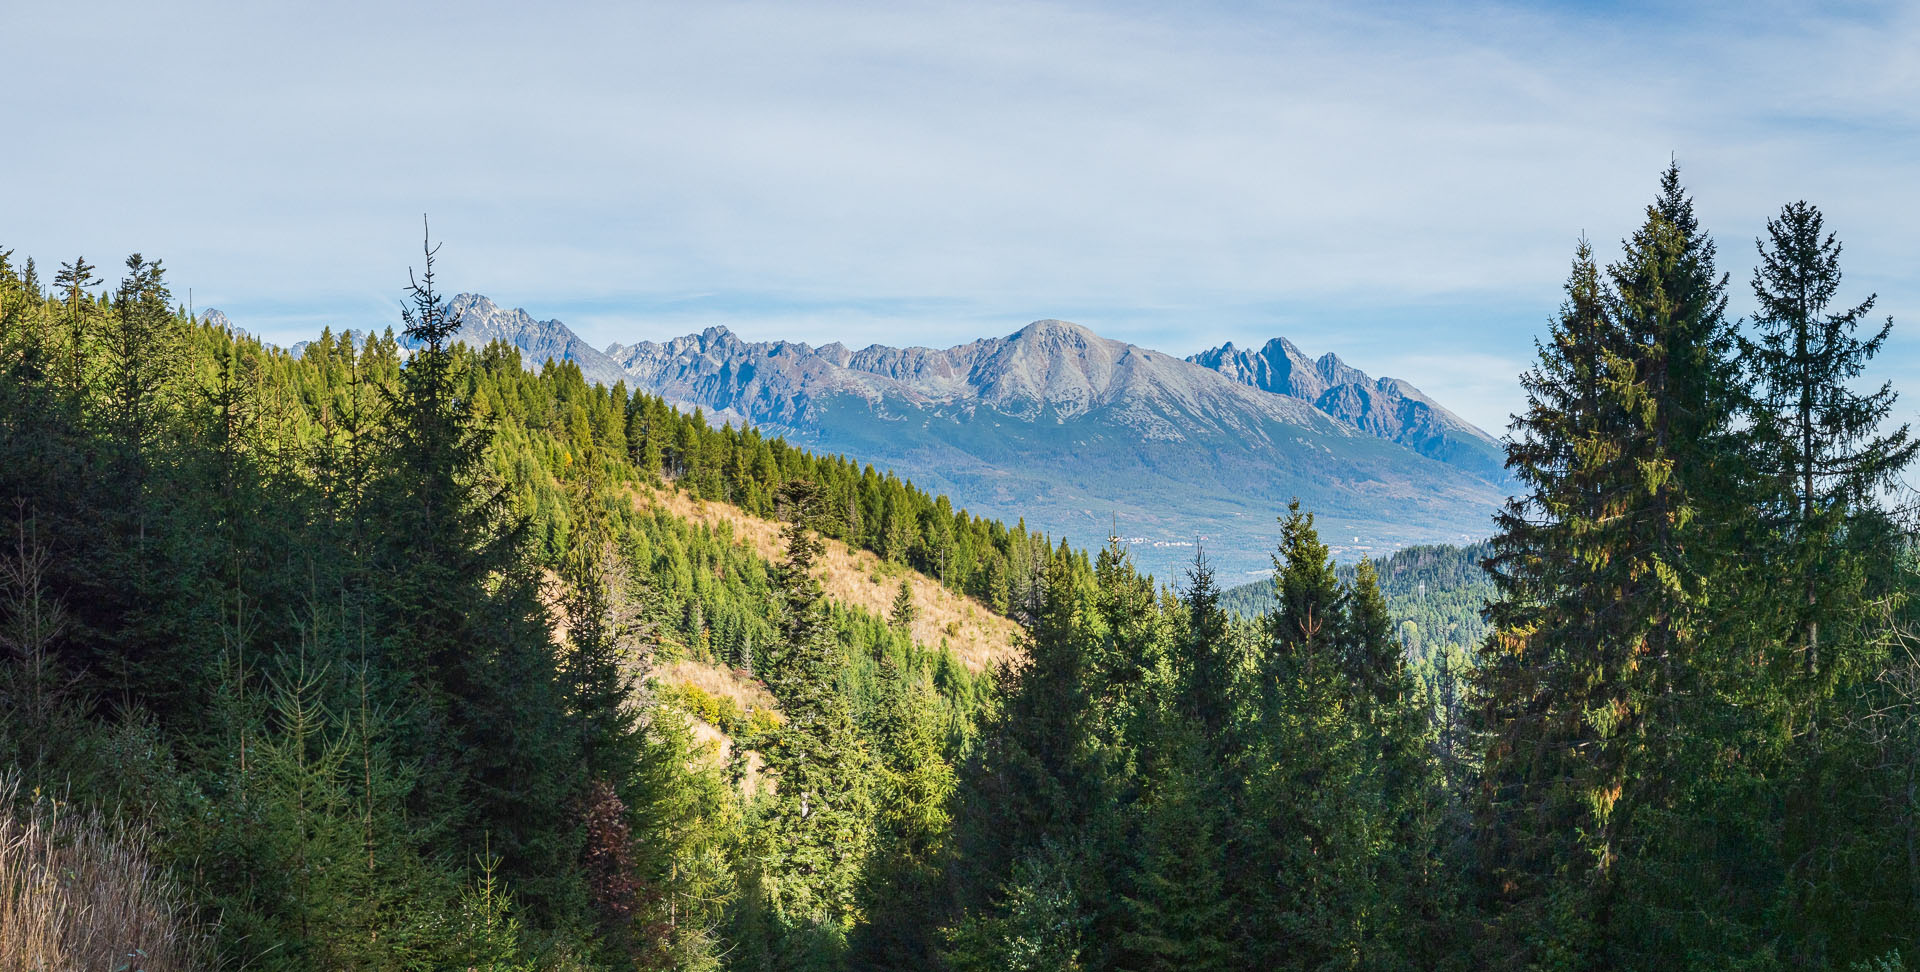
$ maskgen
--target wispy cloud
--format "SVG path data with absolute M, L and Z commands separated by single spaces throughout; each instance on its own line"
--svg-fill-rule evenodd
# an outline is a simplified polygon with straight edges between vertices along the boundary
M 1849 272 L 1893 314 L 1920 327 L 1920 233 L 1920 14 L 1911 5 L 1638 7 L 1606 4 L 1544 10 L 1499 4 L 1314 6 L 1010 4 L 363 5 L 300 9 L 287 5 L 100 5 L 85 19 L 43 4 L 7 14 L 15 76 L 34 86 L 9 114 L 17 139 L 0 157 L 0 174 L 13 186 L 0 241 L 48 258 L 144 250 L 167 258 L 180 285 L 268 333 L 390 317 L 422 210 L 433 212 L 450 283 L 573 322 L 600 344 L 710 323 L 813 341 L 951 343 L 1054 315 L 1183 354 L 1225 337 L 1252 344 L 1278 333 L 1360 360 L 1372 354 L 1490 427 L 1519 406 L 1513 382 L 1424 378 L 1411 371 L 1469 349 L 1481 371 L 1528 359 L 1531 337 L 1554 307 L 1573 240 L 1584 231 L 1605 251 L 1633 225 L 1669 153 L 1677 153 L 1739 286 L 1765 216 L 1790 198 L 1818 201 L 1847 241 Z M 1920 377 L 1920 341 L 1889 353 L 1902 377 Z

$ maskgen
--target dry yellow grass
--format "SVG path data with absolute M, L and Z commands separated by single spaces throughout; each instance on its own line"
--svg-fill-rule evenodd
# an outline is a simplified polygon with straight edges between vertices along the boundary
M 146 858 L 142 833 L 109 825 L 97 817 L 41 799 L 22 799 L 16 781 L 0 781 L 0 972 L 44 972 L 48 970 L 121 969 L 149 972 L 201 970 L 204 940 L 189 922 L 183 897 Z
M 651 673 L 653 677 L 666 681 L 698 687 L 709 695 L 729 699 L 735 703 L 743 714 L 755 709 L 763 709 L 772 712 L 777 711 L 777 703 L 765 686 L 756 679 L 734 669 L 683 659 L 656 667 Z
M 974 600 L 949 591 L 933 579 L 825 537 L 817 574 L 825 594 L 838 603 L 861 608 L 882 617 L 890 615 L 901 581 L 907 581 L 917 613 L 910 634 L 926 647 L 946 646 L 967 667 L 979 672 L 1018 655 L 1019 627 Z M 750 515 L 732 505 L 699 500 L 671 487 L 652 489 L 638 488 L 634 501 L 641 506 L 657 506 L 669 514 L 723 534 L 768 562 L 777 562 L 783 554 L 780 522 Z M 731 668 L 681 659 L 634 670 L 663 683 L 692 686 L 712 696 L 732 701 L 744 714 L 758 709 L 779 717 L 778 704 L 761 682 Z M 735 754 L 736 741 L 718 727 L 694 716 L 691 721 L 696 740 L 710 745 L 710 757 L 724 764 Z M 543 577 L 543 600 L 547 603 L 554 642 L 565 650 L 566 626 L 558 578 L 549 573 Z M 747 796 L 771 791 L 773 785 L 759 753 L 748 751 L 741 786 Z
M 998 615 L 971 598 L 953 593 L 931 578 L 883 560 L 868 551 L 854 549 L 839 541 L 825 539 L 818 575 L 827 596 L 842 604 L 859 607 L 882 617 L 889 615 L 901 580 L 906 580 L 912 592 L 917 616 L 910 631 L 915 640 L 932 648 L 944 642 L 967 667 L 978 672 L 1017 656 L 1019 629 L 1014 622 Z M 661 507 L 675 516 L 716 529 L 726 527 L 736 541 L 772 563 L 783 555 L 778 521 L 752 516 L 732 505 L 700 500 L 671 487 L 642 491 L 635 502 Z
M 650 676 L 663 682 L 694 686 L 710 695 L 732 701 L 743 715 L 760 709 L 778 718 L 779 712 L 776 700 L 762 683 L 735 669 L 683 659 L 654 667 Z M 721 729 L 689 712 L 689 718 L 696 741 L 710 746 L 711 758 L 723 765 L 732 758 L 736 744 L 733 738 Z M 764 769 L 764 760 L 760 753 L 747 750 L 741 781 L 742 795 L 749 797 L 772 792 L 773 782 Z

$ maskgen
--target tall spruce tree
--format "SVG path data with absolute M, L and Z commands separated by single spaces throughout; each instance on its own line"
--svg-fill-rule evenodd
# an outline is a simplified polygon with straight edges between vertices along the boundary
M 852 964 L 859 968 L 906 970 L 931 968 L 937 961 L 933 916 L 937 913 L 952 821 L 950 807 L 956 784 L 955 772 L 944 751 L 945 734 L 935 688 L 925 672 L 905 669 L 886 658 L 882 663 L 883 677 L 872 736 L 879 754 L 875 796 L 877 819 L 875 848 L 863 884 L 863 923 L 856 934 L 851 955 Z
M 1505 934 L 1493 950 L 1507 962 L 1526 961 L 1511 953 L 1521 941 L 1537 942 L 1544 953 L 1565 950 L 1588 938 L 1584 890 L 1591 867 L 1602 856 L 1600 811 L 1588 795 L 1618 792 L 1617 772 L 1600 758 L 1627 702 L 1620 680 L 1629 669 L 1618 643 L 1601 640 L 1630 575 L 1608 530 L 1640 483 L 1616 439 L 1631 413 L 1628 403 L 1635 375 L 1626 336 L 1615 323 L 1592 251 L 1583 240 L 1577 250 L 1561 310 L 1535 367 L 1520 377 L 1529 400 L 1508 441 L 1508 464 L 1526 491 L 1502 510 L 1488 568 L 1500 593 L 1488 612 L 1496 630 L 1482 651 L 1477 673 L 1480 726 L 1488 738 L 1478 815 L 1480 860 L 1491 909 Z
M 53 281 L 64 303 L 66 339 L 60 368 L 61 380 L 72 406 L 76 406 L 85 399 L 89 378 L 88 361 L 93 340 L 88 288 L 99 286 L 102 281 L 92 276 L 97 267 L 88 264 L 82 255 L 70 263 L 63 263 Z
M 1746 359 L 1756 385 L 1754 465 L 1771 488 L 1779 546 L 1783 639 L 1791 644 L 1788 723 L 1798 744 L 1790 756 L 1795 769 L 1785 804 L 1783 857 L 1790 862 L 1783 922 L 1789 932 L 1791 958 L 1803 968 L 1830 961 L 1831 929 L 1852 907 L 1844 887 L 1846 845 L 1862 842 L 1855 823 L 1834 811 L 1850 805 L 1870 773 L 1844 767 L 1848 746 L 1828 739 L 1835 694 L 1845 679 L 1864 677 L 1870 643 L 1862 621 L 1869 616 L 1875 563 L 1898 554 L 1885 546 L 1875 495 L 1911 463 L 1919 446 L 1904 424 L 1880 434 L 1896 398 L 1890 383 L 1864 394 L 1849 387 L 1883 345 L 1892 327 L 1890 318 L 1863 340 L 1855 335 L 1876 302 L 1872 295 L 1856 305 L 1830 312 L 1841 282 L 1841 244 L 1825 227 L 1821 210 L 1803 201 L 1787 205 L 1767 224 L 1768 240 L 1756 242 L 1760 258 L 1751 283 L 1760 310 L 1753 319 L 1759 338 L 1746 346 Z
M 1496 630 L 1482 654 L 1482 715 L 1489 738 L 1481 813 L 1483 866 L 1501 928 L 1505 960 L 1654 963 L 1685 949 L 1740 938 L 1740 923 L 1695 922 L 1684 913 L 1698 883 L 1677 877 L 1726 865 L 1707 832 L 1733 788 L 1685 769 L 1689 765 L 1726 765 L 1743 729 L 1710 690 L 1730 683 L 1739 661 L 1724 632 L 1737 626 L 1709 607 L 1739 587 L 1731 553 L 1748 496 L 1732 434 L 1739 405 L 1732 362 L 1734 338 L 1712 240 L 1700 229 L 1675 167 L 1668 167 L 1654 205 L 1602 282 L 1584 243 L 1576 258 L 1565 307 L 1537 367 L 1522 379 L 1530 400 L 1509 444 L 1509 464 L 1528 491 L 1502 512 L 1490 567 L 1501 595 L 1490 611 Z
M 1380 811 L 1368 789 L 1365 743 L 1346 682 L 1341 643 L 1348 606 L 1327 546 L 1320 541 L 1313 519 L 1295 501 L 1282 521 L 1282 537 L 1274 559 L 1276 610 L 1265 619 L 1266 650 L 1259 667 L 1260 690 L 1248 777 L 1247 813 L 1240 816 L 1231 890 L 1241 903 L 1235 932 L 1241 963 L 1249 967 L 1306 968 L 1352 960 L 1375 946 L 1378 889 L 1369 877 Z
M 1818 208 L 1803 201 L 1787 205 L 1767 224 L 1768 240 L 1755 242 L 1761 258 L 1751 281 L 1759 309 L 1752 320 L 1760 335 L 1747 346 L 1746 359 L 1759 389 L 1756 413 L 1764 432 L 1758 461 L 1787 502 L 1785 529 L 1794 548 L 1794 574 L 1802 599 L 1797 619 L 1802 670 L 1809 679 L 1821 678 L 1820 631 L 1822 620 L 1854 618 L 1859 607 L 1834 590 L 1859 574 L 1857 565 L 1828 562 L 1825 554 L 1837 541 L 1849 514 L 1872 502 L 1876 491 L 1889 484 L 1920 448 L 1905 424 L 1878 434 L 1897 398 L 1889 382 L 1866 394 L 1849 387 L 1884 344 L 1893 326 L 1890 317 L 1864 341 L 1855 335 L 1877 301 L 1873 294 L 1851 307 L 1829 312 L 1842 280 L 1839 262 L 1842 248 Z
M 1021 659 L 999 670 L 999 704 L 990 711 L 977 748 L 965 767 L 955 824 L 956 853 L 952 867 L 956 923 L 948 928 L 948 961 L 957 968 L 1047 968 L 1048 962 L 1079 963 L 1089 922 L 1082 903 L 1100 897 L 1082 885 L 1092 853 L 1089 835 L 1111 805 L 1109 780 L 1092 713 L 1093 666 L 1087 620 L 1093 609 L 1085 578 L 1064 546 L 1047 554 Z
M 782 948 L 786 967 L 804 965 L 837 948 L 857 916 L 859 881 L 873 844 L 872 759 L 858 735 L 847 700 L 839 688 L 843 659 L 815 570 L 822 543 L 813 525 L 820 514 L 820 490 L 807 480 L 786 483 L 783 495 L 788 521 L 783 533 L 787 556 L 777 568 L 776 584 L 782 639 L 765 667 L 768 683 L 785 717 L 766 752 L 767 766 L 775 780 L 776 792 L 762 822 L 755 853 L 774 914 L 792 930 Z
M 635 674 L 648 660 L 641 655 L 642 617 L 615 543 L 598 454 L 590 440 L 575 445 L 581 450 L 573 463 L 576 476 L 570 505 L 578 519 L 561 570 L 568 647 L 559 665 L 570 717 L 577 729 L 584 778 L 619 788 L 641 752 Z
M 1443 954 L 1453 931 L 1451 862 L 1442 860 L 1444 792 L 1436 750 L 1431 702 L 1408 666 L 1404 649 L 1393 633 L 1393 622 L 1372 561 L 1361 560 L 1348 590 L 1343 652 L 1348 672 L 1347 684 L 1366 750 L 1370 793 L 1380 809 L 1384 835 L 1371 874 L 1385 908 L 1374 947 L 1400 956 L 1417 967 L 1432 965 Z
M 1233 919 L 1240 909 L 1227 881 L 1233 805 L 1243 794 L 1240 774 L 1245 765 L 1243 741 L 1233 710 L 1242 678 L 1244 655 L 1219 606 L 1219 591 L 1204 553 L 1196 553 L 1184 599 L 1162 611 L 1172 623 L 1172 650 L 1158 652 L 1158 670 L 1149 673 L 1149 702 L 1136 748 L 1139 797 L 1129 808 L 1133 820 L 1125 832 L 1131 848 L 1118 858 L 1126 863 L 1115 966 L 1130 969 L 1224 969 L 1236 967 L 1232 941 Z
M 415 703 L 406 727 L 412 756 L 429 777 L 420 788 L 434 804 L 423 809 L 451 817 L 468 848 L 490 843 L 504 874 L 518 883 L 521 901 L 546 921 L 581 911 L 583 889 L 571 864 L 578 856 L 581 831 L 568 812 L 580 753 L 566 727 L 565 700 L 533 569 L 515 548 L 524 525 L 509 518 L 503 485 L 488 482 L 487 454 L 493 431 L 476 416 L 470 381 L 453 342 L 462 324 L 435 289 L 435 245 L 427 240 L 422 271 L 409 282 L 410 306 L 402 310 L 411 349 L 387 412 L 391 458 L 382 498 L 382 610 L 389 698 L 396 704 Z

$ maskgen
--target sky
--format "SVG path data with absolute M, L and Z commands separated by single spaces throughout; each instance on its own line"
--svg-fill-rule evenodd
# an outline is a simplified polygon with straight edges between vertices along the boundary
M 1176 355 L 1281 336 L 1369 371 L 1403 378 L 1495 433 L 1524 402 L 1516 380 L 1558 305 L 1574 245 L 1584 235 L 1605 261 L 1639 220 L 1669 159 L 1676 159 L 1731 277 L 1732 312 L 1748 313 L 1755 238 L 1786 201 L 1815 202 L 1845 245 L 1843 301 L 1875 293 L 1897 328 L 1873 374 L 1911 392 L 1901 418 L 1920 414 L 1920 4 L 1273 4 L 407 3 L 0 4 L 10 83 L 0 155 L 0 244 L 51 269 L 81 253 L 112 279 L 128 252 L 162 258 L 177 295 L 281 344 L 335 329 L 393 323 L 429 215 L 442 285 L 564 321 L 596 345 L 671 337 L 718 323 L 748 338 L 949 346 L 1053 316 Z

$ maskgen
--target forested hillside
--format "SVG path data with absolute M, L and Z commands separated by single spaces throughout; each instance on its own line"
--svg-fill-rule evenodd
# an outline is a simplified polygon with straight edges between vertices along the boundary
M 962 514 L 894 479 L 672 411 L 655 400 L 585 383 L 573 368 L 528 373 L 510 348 L 458 349 L 445 339 L 456 325 L 422 289 L 405 335 L 321 336 L 294 356 L 179 313 L 159 264 L 136 256 L 110 291 L 83 260 L 63 267 L 50 293 L 32 260 L 18 265 L 0 258 L 6 376 L 0 462 L 7 504 L 5 713 L 0 722 L 14 810 L 32 816 L 30 793 L 57 794 L 146 828 L 148 853 L 205 940 L 203 959 L 283 967 L 435 967 L 480 957 L 581 963 L 620 954 L 649 963 L 711 963 L 722 923 L 739 919 L 736 860 L 757 825 L 741 777 L 779 759 L 792 701 L 778 688 L 798 611 L 826 654 L 815 672 L 847 719 L 834 756 L 899 812 L 939 812 L 939 783 L 971 733 L 990 682 L 980 672 L 1014 647 L 1009 608 L 1030 597 L 1032 562 L 1051 556 L 1042 539 Z M 810 583 L 759 535 L 794 481 L 815 494 L 806 523 L 869 552 L 833 554 L 863 572 L 801 606 L 784 606 Z M 894 836 L 871 814 L 859 823 L 886 853 Z M 903 804 L 898 786 L 936 787 Z M 719 731 L 727 754 L 696 742 Z
M 1891 491 L 1917 451 L 1886 387 L 1862 380 L 1888 332 L 1862 303 L 1840 303 L 1839 247 L 1816 208 L 1797 202 L 1765 224 L 1752 321 L 1733 320 L 1713 241 L 1670 168 L 1636 231 L 1605 266 L 1581 243 L 1505 457 L 1520 486 L 1484 548 L 1423 548 L 1342 569 L 1301 505 L 1285 509 L 1267 598 L 1222 594 L 1203 559 L 1172 587 L 1142 575 L 1120 542 L 1090 553 L 960 511 L 888 476 L 588 382 L 564 362 L 529 374 L 510 347 L 460 348 L 427 259 L 399 335 L 324 337 L 291 356 L 179 312 L 160 264 L 134 255 L 109 289 L 78 259 L 46 281 L 32 262 L 0 261 L 0 760 L 0 968 L 1015 970 L 1905 968 L 1920 946 L 1920 668 L 1912 649 L 1915 533 Z M 1018 651 L 962 657 L 970 608 L 983 628 L 1018 623 Z

